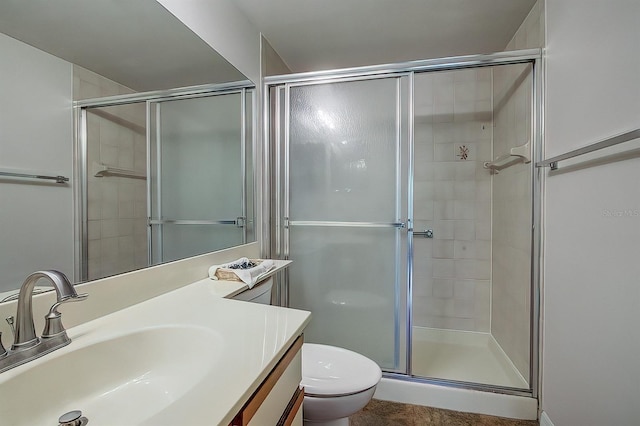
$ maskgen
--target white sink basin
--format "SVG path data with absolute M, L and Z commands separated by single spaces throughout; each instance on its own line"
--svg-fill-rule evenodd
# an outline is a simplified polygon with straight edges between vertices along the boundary
M 69 411 L 80 410 L 92 426 L 105 425 L 127 425 L 141 423 L 170 406 L 199 384 L 212 368 L 219 362 L 222 343 L 222 338 L 212 330 L 195 326 L 157 326 L 138 330 L 75 348 L 73 342 L 67 347 L 19 368 L 24 370 L 5 381 L 0 388 L 0 422 L 4 425 L 56 425 L 59 416 Z

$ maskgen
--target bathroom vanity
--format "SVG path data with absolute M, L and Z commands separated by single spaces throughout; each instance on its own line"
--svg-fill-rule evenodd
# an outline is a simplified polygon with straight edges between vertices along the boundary
M 304 397 L 304 390 L 300 388 L 302 365 L 301 351 L 303 339 L 300 335 L 296 340 L 269 375 L 259 387 L 234 419 L 230 426 L 261 425 L 269 425 L 286 426 L 293 425 L 302 426 L 302 405 Z
M 230 425 L 301 424 L 303 393 L 300 389 L 302 332 L 310 320 L 309 312 L 227 299 L 247 288 L 242 284 L 203 279 L 159 296 L 68 329 L 71 344 L 43 357 L 0 374 L 0 418 L 3 424 L 17 425 L 55 424 L 60 416 L 72 410 L 81 410 L 91 425 L 164 425 L 187 424 Z

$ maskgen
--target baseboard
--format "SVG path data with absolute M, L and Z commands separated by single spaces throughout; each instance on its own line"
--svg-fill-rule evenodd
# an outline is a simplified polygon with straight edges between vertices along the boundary
M 549 417 L 545 411 L 544 410 L 541 414 L 540 419 L 540 426 L 554 426 Z

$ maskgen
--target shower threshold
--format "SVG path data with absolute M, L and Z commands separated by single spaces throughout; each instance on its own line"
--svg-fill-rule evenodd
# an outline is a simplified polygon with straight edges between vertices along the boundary
M 516 388 L 528 388 L 528 383 L 523 377 L 490 333 L 471 332 L 428 328 L 424 327 L 413 327 L 412 375 L 418 377 L 433 378 Z

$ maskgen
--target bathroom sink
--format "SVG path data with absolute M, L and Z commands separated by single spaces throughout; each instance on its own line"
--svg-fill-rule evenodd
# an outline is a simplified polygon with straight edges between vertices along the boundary
M 131 425 L 143 422 L 171 405 L 197 386 L 220 359 L 221 337 L 212 330 L 194 326 L 159 326 L 146 328 L 112 337 L 75 348 L 73 342 L 67 347 L 31 363 L 5 373 L 6 381 L 0 375 L 0 423 L 8 425 L 56 425 L 61 414 L 80 409 L 91 425 Z

